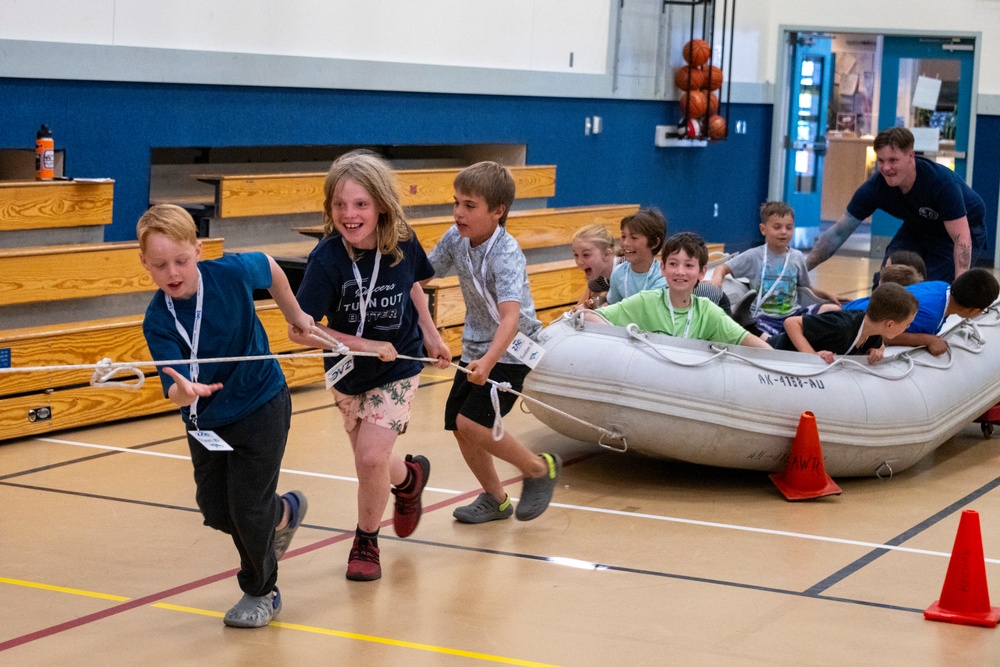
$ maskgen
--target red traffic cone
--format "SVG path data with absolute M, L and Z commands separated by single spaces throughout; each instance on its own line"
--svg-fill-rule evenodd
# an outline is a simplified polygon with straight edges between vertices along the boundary
M 978 513 L 973 510 L 964 510 L 962 515 L 940 598 L 924 611 L 924 619 L 993 628 L 1000 618 L 1000 607 L 991 607 L 986 579 L 985 564 Z
M 841 494 L 842 490 L 826 473 L 816 422 L 813 413 L 807 411 L 802 413 L 792 446 L 785 473 L 773 473 L 768 476 L 788 500 L 801 500 Z

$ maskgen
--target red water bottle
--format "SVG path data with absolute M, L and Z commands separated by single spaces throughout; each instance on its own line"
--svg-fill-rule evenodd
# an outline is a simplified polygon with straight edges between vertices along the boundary
M 54 142 L 52 134 L 47 125 L 42 124 L 36 136 L 36 163 L 35 176 L 36 180 L 52 180 L 54 177 Z

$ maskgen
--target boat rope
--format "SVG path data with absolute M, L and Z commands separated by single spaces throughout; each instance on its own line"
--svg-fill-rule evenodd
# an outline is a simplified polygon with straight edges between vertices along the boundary
M 144 384 L 146 377 L 141 368 L 148 367 L 154 368 L 179 365 L 244 362 L 304 358 L 326 358 L 347 356 L 378 357 L 378 353 L 373 352 L 353 351 L 320 328 L 314 327 L 306 336 L 330 348 L 331 352 L 312 352 L 207 358 L 153 361 L 112 362 L 108 357 L 94 364 L 78 364 L 0 368 L 0 374 L 92 370 L 90 385 L 96 388 L 110 387 L 138 391 Z M 601 434 L 600 445 L 608 447 L 602 442 L 606 438 L 623 442 L 622 448 L 609 447 L 619 452 L 628 449 L 626 439 L 619 433 L 581 419 L 513 389 L 509 383 L 486 379 L 491 386 L 491 401 L 495 415 L 492 436 L 496 442 L 503 438 L 504 430 L 499 405 L 499 391 L 504 391 L 593 429 Z M 411 356 L 399 354 L 395 358 L 434 364 L 438 362 L 437 358 Z M 473 373 L 465 367 L 450 361 L 450 366 L 466 374 Z M 124 380 L 125 375 L 129 377 L 130 381 Z

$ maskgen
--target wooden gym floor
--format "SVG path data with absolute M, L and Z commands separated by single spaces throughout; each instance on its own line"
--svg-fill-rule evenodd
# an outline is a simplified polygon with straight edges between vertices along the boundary
M 236 553 L 228 537 L 204 527 L 194 504 L 192 474 L 180 419 L 173 414 L 4 443 L 0 448 L 0 665 L 242 664 L 247 665 L 465 665 L 493 663 L 527 665 L 1000 665 L 1000 643 L 994 630 L 924 621 L 922 613 L 940 594 L 962 509 L 975 509 L 981 517 L 987 576 L 1000 603 L 1000 447 L 972 424 L 933 454 L 893 479 L 839 479 L 844 495 L 809 502 L 787 503 L 762 473 L 683 465 L 603 451 L 559 436 L 516 408 L 504 424 L 532 449 L 560 452 L 567 462 L 551 508 L 537 521 L 460 525 L 450 517 L 453 507 L 477 495 L 476 483 L 441 421 L 451 373 L 429 368 L 422 380 L 409 432 L 397 442 L 397 452 L 425 453 L 433 463 L 421 526 L 410 539 L 398 540 L 387 526 L 381 538 L 383 579 L 369 583 L 348 582 L 343 576 L 356 518 L 355 472 L 339 415 L 322 387 L 293 392 L 294 417 L 279 489 L 303 489 L 310 501 L 309 514 L 279 569 L 284 610 L 270 627 L 253 631 L 225 628 L 220 617 L 241 595 L 234 578 Z M 868 260 L 836 258 L 819 269 L 820 284 L 846 294 L 865 289 L 871 273 Z M 500 466 L 513 497 L 521 490 L 515 470 Z

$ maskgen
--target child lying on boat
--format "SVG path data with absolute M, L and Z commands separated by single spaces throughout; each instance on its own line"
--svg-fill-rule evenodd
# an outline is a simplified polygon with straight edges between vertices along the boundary
M 775 349 L 797 351 L 816 354 L 828 363 L 833 363 L 835 355 L 856 355 L 867 354 L 869 363 L 874 363 L 882 359 L 884 352 L 884 338 L 892 339 L 901 335 L 912 322 L 917 313 L 918 305 L 917 299 L 901 285 L 890 283 L 883 283 L 873 291 L 865 310 L 841 310 L 809 315 L 793 316 L 785 319 L 783 332 L 767 340 Z
M 948 344 L 937 335 L 948 316 L 953 314 L 963 318 L 975 317 L 980 314 L 995 301 L 1000 293 L 1000 285 L 995 277 L 986 269 L 976 268 L 965 272 L 956 278 L 950 287 L 945 281 L 934 281 L 920 282 L 907 286 L 906 290 L 915 297 L 919 305 L 916 316 L 903 333 L 891 338 L 890 345 L 925 346 L 932 355 L 940 355 L 948 350 Z M 868 306 L 868 298 L 853 300 L 843 306 L 844 310 L 865 310 Z M 893 277 L 897 265 L 883 267 L 881 278 L 881 283 L 888 283 Z
M 706 272 L 708 253 L 704 240 L 698 234 L 683 232 L 667 238 L 661 254 L 662 262 L 661 272 L 667 286 L 661 289 L 641 291 L 616 303 L 585 313 L 585 320 L 623 326 L 633 323 L 645 331 L 681 337 L 763 348 L 770 348 L 768 344 L 741 327 L 708 298 L 694 295 L 693 291 Z

